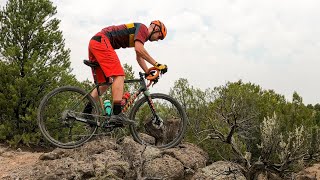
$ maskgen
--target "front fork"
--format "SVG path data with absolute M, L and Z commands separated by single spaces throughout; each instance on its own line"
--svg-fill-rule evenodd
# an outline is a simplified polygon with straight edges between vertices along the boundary
M 152 122 L 154 126 L 158 129 L 160 129 L 163 125 L 163 121 L 158 115 L 156 112 L 152 98 L 148 90 L 147 90 L 143 92 L 145 93 L 144 94 L 147 99 L 147 101 L 151 110 L 151 111 L 153 115 L 153 117 Z

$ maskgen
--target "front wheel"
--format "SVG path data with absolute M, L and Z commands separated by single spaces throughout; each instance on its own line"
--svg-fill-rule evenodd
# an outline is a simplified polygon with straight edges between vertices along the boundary
M 181 105 L 173 98 L 165 94 L 156 93 L 150 95 L 152 101 L 149 101 L 149 98 L 144 97 L 136 102 L 131 111 L 129 115 L 129 118 L 136 121 L 136 126 L 130 126 L 130 131 L 135 141 L 141 144 L 150 145 L 155 146 L 159 148 L 170 148 L 175 146 L 180 143 L 183 137 L 186 130 L 187 122 L 187 116 Z

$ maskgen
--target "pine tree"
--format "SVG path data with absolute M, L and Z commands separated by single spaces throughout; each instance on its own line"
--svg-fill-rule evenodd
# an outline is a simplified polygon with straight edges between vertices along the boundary
M 56 7 L 48 0 L 8 0 L 6 5 L 0 11 L 0 88 L 0 141 L 6 140 L 15 145 L 19 143 L 29 144 L 32 143 L 37 144 L 42 137 L 37 128 L 36 114 L 37 108 L 42 97 L 49 91 L 64 84 L 72 84 L 77 83 L 75 77 L 71 75 L 70 60 L 70 50 L 66 49 L 62 33 L 59 29 L 59 25 L 60 21 L 53 16 L 57 13 Z

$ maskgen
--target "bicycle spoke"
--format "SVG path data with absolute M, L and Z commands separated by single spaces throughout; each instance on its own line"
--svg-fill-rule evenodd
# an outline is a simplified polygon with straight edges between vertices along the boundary
M 69 132 L 68 137 L 69 135 L 69 140 L 72 141 L 72 127 L 69 127 Z

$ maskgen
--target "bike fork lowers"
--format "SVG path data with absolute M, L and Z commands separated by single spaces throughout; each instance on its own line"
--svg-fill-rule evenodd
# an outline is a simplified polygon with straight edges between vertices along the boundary
M 147 97 L 147 101 L 148 103 L 154 118 L 152 121 L 154 125 L 156 125 L 157 128 L 160 128 L 163 124 L 163 120 L 157 115 L 154 105 L 152 98 L 149 92 L 150 91 L 144 91 L 144 95 Z

